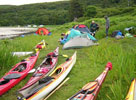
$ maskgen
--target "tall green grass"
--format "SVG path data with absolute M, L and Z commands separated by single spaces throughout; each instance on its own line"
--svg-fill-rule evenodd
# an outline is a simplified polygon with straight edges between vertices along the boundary
M 22 59 L 26 58 L 28 56 L 24 57 L 19 57 L 21 58 L 13 57 L 11 56 L 11 52 L 16 51 L 32 51 L 34 46 L 43 39 L 49 44 L 46 49 L 40 51 L 40 54 L 37 62 L 35 66 L 39 65 L 44 58 L 46 54 L 52 51 L 58 46 L 60 47 L 60 54 L 67 54 L 70 56 L 69 57 L 73 54 L 75 50 L 77 51 L 77 61 L 75 65 L 68 76 L 70 77 L 70 80 L 67 82 L 57 91 L 48 99 L 51 100 L 65 100 L 67 99 L 78 91 L 84 85 L 91 80 L 95 80 L 96 77 L 104 70 L 105 66 L 108 61 L 112 62 L 113 66 L 113 69 L 109 72 L 105 81 L 102 87 L 98 96 L 97 100 L 121 100 L 125 99 L 125 97 L 128 91 L 131 81 L 135 76 L 136 78 L 136 61 L 135 63 L 136 55 L 136 38 L 126 38 L 118 40 L 117 40 L 113 38 L 105 38 L 105 20 L 102 18 L 97 18 L 93 19 L 87 20 L 86 21 L 79 23 L 81 24 L 85 24 L 89 26 L 91 22 L 91 20 L 95 20 L 100 26 L 100 30 L 96 33 L 96 37 L 99 41 L 98 40 L 99 44 L 98 46 L 89 47 L 81 49 L 65 50 L 62 50 L 62 45 L 61 45 L 57 42 L 60 37 L 60 34 L 67 31 L 70 28 L 76 24 L 80 24 L 76 22 L 68 23 L 51 29 L 52 34 L 53 35 L 49 36 L 29 35 L 24 37 L 25 38 L 20 37 L 13 40 L 0 40 L 0 67 L 1 71 L 0 75 L 1 77 L 13 67 L 10 67 L 14 65 L 17 63 Z M 110 17 L 111 25 L 109 32 L 110 35 L 114 30 L 121 30 L 124 32 L 124 27 L 136 26 L 135 22 L 134 22 L 136 17 L 134 16 L 126 16 L 122 17 Z M 31 75 L 30 73 L 27 78 L 22 81 L 17 85 L 1 97 L 0 96 L 0 100 L 16 100 L 15 94 L 18 89 L 24 86 L 24 85 L 27 81 Z M 59 58 L 58 65 L 64 62 L 65 62 L 65 58 L 64 58 L 60 56 Z

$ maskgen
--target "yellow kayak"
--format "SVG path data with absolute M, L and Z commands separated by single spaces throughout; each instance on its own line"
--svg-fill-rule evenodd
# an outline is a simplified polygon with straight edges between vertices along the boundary
M 126 97 L 126 100 L 136 100 L 136 79 L 134 79 L 131 84 L 129 91 Z

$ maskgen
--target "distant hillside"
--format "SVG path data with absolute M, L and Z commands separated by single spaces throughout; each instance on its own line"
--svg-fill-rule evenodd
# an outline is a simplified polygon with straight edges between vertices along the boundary
M 69 2 L 65 1 L 61 2 L 47 3 L 32 4 L 28 5 L 16 6 L 0 6 L 0 15 L 1 13 L 0 20 L 0 25 L 5 26 L 16 25 L 20 24 L 18 25 L 33 24 L 62 24 L 68 22 L 68 14 L 67 16 L 69 6 Z
M 69 13 L 70 3 L 69 1 L 60 1 L 58 2 L 42 3 L 25 5 L 19 6 L 4 5 L 0 6 L 0 26 L 6 26 L 25 25 L 32 24 L 41 25 L 41 24 L 48 25 L 58 25 L 66 23 L 71 21 L 71 18 Z M 78 20 L 79 21 L 83 21 L 89 18 L 96 17 L 102 17 L 107 14 L 107 15 L 114 16 L 112 15 L 117 15 L 134 11 L 135 8 L 129 9 L 131 8 L 127 8 L 128 5 L 128 0 L 78 0 L 80 4 L 81 4 L 84 11 L 83 17 Z M 133 4 L 136 4 L 134 0 L 131 0 L 131 1 L 129 4 L 131 7 L 135 5 Z M 94 7 L 88 8 L 88 6 L 92 6 L 93 5 Z M 92 13 L 93 12 L 95 12 L 95 14 Z M 91 11 L 91 13 L 90 13 L 90 9 Z M 92 15 L 90 17 L 90 14 Z M 95 9 L 93 8 L 95 7 Z M 76 12 L 76 9 L 75 10 Z

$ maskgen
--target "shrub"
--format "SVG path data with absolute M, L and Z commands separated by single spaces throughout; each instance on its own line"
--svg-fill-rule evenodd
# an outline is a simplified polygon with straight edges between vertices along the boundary
M 94 6 L 88 6 L 86 9 L 85 13 L 84 14 L 85 17 L 95 17 L 97 13 L 97 8 Z
M 77 22 L 82 22 L 86 20 L 90 19 L 90 17 L 81 17 L 77 19 Z

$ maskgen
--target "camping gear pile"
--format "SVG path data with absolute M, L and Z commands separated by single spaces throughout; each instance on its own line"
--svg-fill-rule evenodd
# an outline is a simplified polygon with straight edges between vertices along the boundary
M 124 38 L 124 34 L 119 30 L 114 30 L 116 31 L 112 32 L 111 37 L 113 37 L 117 39 L 120 39 Z
M 125 37 L 136 37 L 136 27 L 132 27 L 134 26 L 127 28 L 125 28 L 125 33 L 126 31 Z
M 117 39 L 121 39 L 125 37 L 136 37 L 136 28 L 134 27 L 131 27 L 123 29 L 126 31 L 124 31 L 125 35 L 119 30 L 116 30 L 112 32 L 111 37 L 113 37 Z

